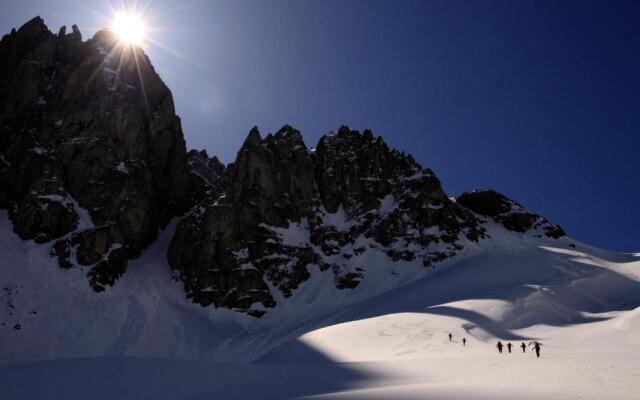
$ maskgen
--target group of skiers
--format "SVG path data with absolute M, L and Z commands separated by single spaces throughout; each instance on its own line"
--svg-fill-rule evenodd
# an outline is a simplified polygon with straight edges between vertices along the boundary
M 529 343 L 529 345 L 533 347 L 538 358 L 540 357 L 541 343 L 537 342 L 538 341 L 534 341 Z M 502 353 L 504 345 L 499 340 L 496 346 L 498 350 L 499 353 Z M 511 353 L 513 345 L 509 342 L 506 345 L 508 352 Z M 527 352 L 526 351 L 526 347 L 527 347 L 523 341 L 520 346 L 522 350 L 523 353 Z
M 462 341 L 463 346 L 466 346 L 466 337 L 465 339 L 463 336 Z M 449 341 L 451 342 L 453 337 L 451 333 L 449 333 Z
M 502 353 L 504 347 L 507 347 L 508 352 L 511 353 L 513 345 L 510 341 L 505 345 L 499 340 L 496 346 L 499 353 Z M 541 344 L 537 341 L 529 342 L 529 346 L 532 346 L 536 353 L 536 357 L 540 357 Z M 526 351 L 527 346 L 523 341 L 520 346 L 524 354 Z M 453 340 L 453 336 L 451 332 L 448 335 L 450 343 Z M 463 336 L 462 341 L 463 346 L 467 346 L 466 345 L 467 340 Z

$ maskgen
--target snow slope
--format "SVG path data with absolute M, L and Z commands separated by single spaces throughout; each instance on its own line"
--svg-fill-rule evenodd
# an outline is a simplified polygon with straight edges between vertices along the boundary
M 559 240 L 542 240 L 507 231 L 497 225 L 486 225 L 492 237 L 431 272 L 422 275 L 412 272 L 387 287 L 365 282 L 359 292 L 332 291 L 319 272 L 277 310 L 258 320 L 231 311 L 203 308 L 186 301 L 181 284 L 173 280 L 166 262 L 166 246 L 176 223 L 171 224 L 155 244 L 136 260 L 115 287 L 97 295 L 87 286 L 85 271 L 60 269 L 48 255 L 48 247 L 21 241 L 12 231 L 4 210 L 0 216 L 0 344 L 0 386 L 3 398 L 37 399 L 52 398 L 101 398 L 274 399 L 293 398 L 418 399 L 537 398 L 634 399 L 640 389 L 640 256 L 612 253 L 586 246 L 566 238 Z M 538 340 L 544 343 L 540 360 L 516 347 L 513 354 L 497 354 L 494 348 L 497 338 L 516 344 Z M 465 348 L 459 343 L 463 336 L 469 341 Z M 447 332 L 454 334 L 454 342 L 448 342 Z
M 639 340 L 636 332 L 640 325 L 640 307 L 632 311 L 606 313 L 607 320 L 586 324 L 556 327 L 541 325 L 510 332 L 513 337 L 535 338 L 543 342 L 541 358 L 537 359 L 529 346 L 524 354 L 518 346 L 523 340 L 511 340 L 515 346 L 511 353 L 498 354 L 495 348 L 495 339 L 486 337 L 486 332 L 466 331 L 467 319 L 445 315 L 413 313 L 399 313 L 333 326 L 306 334 L 300 339 L 305 345 L 325 354 L 336 362 L 355 367 L 375 378 L 363 385 L 356 385 L 336 392 L 318 395 L 312 398 L 351 399 L 625 399 L 636 399 L 640 388 Z M 464 310 L 496 312 L 495 301 L 457 301 L 446 306 Z M 448 342 L 447 331 L 454 334 L 454 342 Z M 462 347 L 461 337 L 467 337 L 467 345 Z
M 117 285 L 103 293 L 97 294 L 87 285 L 86 270 L 59 268 L 55 259 L 49 256 L 50 246 L 23 241 L 13 233 L 5 210 L 0 212 L 0 249 L 2 253 L 0 272 L 0 364 L 65 357 L 112 356 L 159 356 L 173 358 L 207 358 L 212 346 L 230 335 L 244 328 L 249 318 L 227 310 L 213 310 L 195 306 L 185 298 L 182 284 L 173 280 L 166 261 L 166 248 L 176 221 L 170 224 L 167 229 L 142 257 L 131 264 L 128 272 Z

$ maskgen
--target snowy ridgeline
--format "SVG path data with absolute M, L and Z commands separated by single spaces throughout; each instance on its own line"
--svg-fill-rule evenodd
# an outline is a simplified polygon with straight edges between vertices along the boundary
M 399 399 L 555 398 L 636 399 L 640 374 L 640 337 L 640 256 L 599 251 L 566 238 L 558 240 L 535 239 L 492 225 L 486 225 L 493 240 L 468 249 L 427 276 L 407 264 L 393 265 L 394 269 L 408 268 L 397 276 L 369 274 L 354 291 L 336 290 L 330 275 L 317 271 L 289 299 L 279 299 L 278 308 L 258 319 L 224 309 L 204 308 L 186 301 L 181 283 L 173 281 L 166 260 L 166 248 L 176 223 L 172 223 L 153 246 L 129 266 L 129 271 L 116 286 L 98 295 L 88 287 L 84 270 L 61 270 L 48 254 L 49 247 L 22 241 L 13 233 L 5 211 L 0 217 L 0 363 L 0 385 L 4 398 L 152 398 L 277 399 L 317 395 L 321 398 Z M 530 351 L 498 354 L 494 346 L 497 339 L 517 345 L 534 340 L 542 341 L 542 357 L 538 360 Z M 293 227 L 279 233 L 289 241 L 299 240 Z M 371 256 L 369 269 L 389 260 Z

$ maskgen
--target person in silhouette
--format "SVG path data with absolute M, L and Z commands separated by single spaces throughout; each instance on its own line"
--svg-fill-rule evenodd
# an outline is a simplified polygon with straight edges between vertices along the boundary
M 450 343 L 452 340 L 452 334 L 450 333 L 448 335 Z
M 523 353 L 527 352 L 526 351 L 526 346 L 524 342 L 522 342 L 520 346 L 522 349 Z
M 541 343 L 537 342 L 538 341 L 534 341 L 529 343 L 529 345 L 533 347 L 536 353 L 536 357 L 538 358 L 540 357 Z
M 503 345 L 499 340 L 496 347 L 498 348 L 499 353 L 502 353 Z
M 507 345 L 508 352 L 511 353 L 512 348 L 512 344 L 509 342 Z
M 536 353 L 536 357 L 539 358 L 540 356 L 541 345 L 538 341 L 534 342 L 534 348 Z
M 462 338 L 462 345 L 465 346 L 467 345 L 467 338 Z

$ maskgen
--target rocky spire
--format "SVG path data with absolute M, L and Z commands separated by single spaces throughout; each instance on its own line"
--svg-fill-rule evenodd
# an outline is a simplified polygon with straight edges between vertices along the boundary
M 40 16 L 36 16 L 27 22 L 21 27 L 19 28 L 18 32 L 23 35 L 28 36 L 35 37 L 39 35 L 46 34 L 50 34 L 50 33 L 42 18 Z
M 179 120 L 175 113 L 171 94 L 140 49 L 128 50 L 137 52 L 137 64 L 132 53 L 120 55 L 111 34 L 100 32 L 88 42 L 82 42 L 80 30 L 74 24 L 70 35 L 62 28 L 58 36 L 49 32 L 41 18 L 37 17 L 27 23 L 14 34 L 4 37 L 0 44 L 0 152 L 6 162 L 0 168 L 0 187 L 7 189 L 0 200 L 8 208 L 16 231 L 21 237 L 39 242 L 55 242 L 55 253 L 64 267 L 89 267 L 90 282 L 97 291 L 112 283 L 125 271 L 128 259 L 135 256 L 154 240 L 160 228 L 187 207 L 189 197 L 183 190 L 188 181 L 185 146 Z

